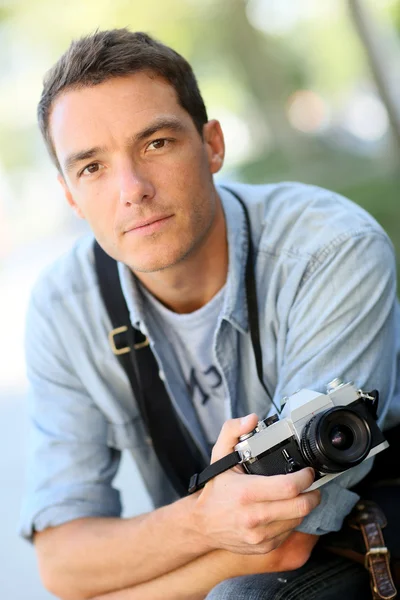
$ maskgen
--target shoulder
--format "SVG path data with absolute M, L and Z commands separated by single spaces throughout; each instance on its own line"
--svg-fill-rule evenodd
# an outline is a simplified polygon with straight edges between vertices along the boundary
M 92 235 L 87 235 L 77 241 L 71 249 L 58 258 L 41 272 L 32 290 L 30 301 L 38 305 L 51 307 L 57 305 L 61 302 L 66 303 L 89 292 L 97 290 L 97 283 L 94 265 L 94 256 L 93 247 L 94 239 Z
M 305 258 L 320 258 L 327 254 L 330 250 L 347 242 L 356 242 L 361 237 L 379 238 L 384 245 L 390 245 L 388 237 L 380 225 L 362 208 L 346 198 L 332 191 L 315 186 L 292 182 L 285 182 L 276 184 L 262 185 L 229 184 L 228 188 L 240 195 L 246 204 L 255 233 L 259 251 L 277 256 L 282 255 L 298 256 Z
M 104 305 L 99 290 L 94 264 L 93 236 L 86 236 L 81 239 L 67 252 L 56 260 L 41 273 L 32 290 L 25 320 L 25 348 L 28 364 L 55 364 L 56 355 L 59 361 L 67 354 L 73 362 L 78 359 L 78 354 L 82 349 L 101 345 L 102 333 L 106 316 Z

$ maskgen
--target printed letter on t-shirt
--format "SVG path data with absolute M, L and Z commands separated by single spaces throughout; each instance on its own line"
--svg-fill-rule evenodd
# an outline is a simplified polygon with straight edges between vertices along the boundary
M 197 377 L 196 373 L 194 368 L 191 368 L 190 377 L 189 387 L 192 397 L 193 397 L 196 388 L 198 389 L 201 395 L 201 402 L 203 405 L 209 400 L 210 396 L 203 388 Z M 211 366 L 202 374 L 208 377 L 212 376 L 213 380 L 211 387 L 214 389 L 218 388 L 222 383 L 222 378 L 219 372 L 214 366 Z

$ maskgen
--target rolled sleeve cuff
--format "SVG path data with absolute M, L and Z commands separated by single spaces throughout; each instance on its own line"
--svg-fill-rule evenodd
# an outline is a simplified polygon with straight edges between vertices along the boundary
M 364 461 L 359 465 L 344 472 L 336 478 L 320 488 L 321 494 L 321 503 L 307 516 L 296 530 L 306 533 L 317 535 L 323 535 L 333 531 L 339 531 L 342 526 L 344 518 L 349 514 L 357 502 L 360 498 L 360 496 L 347 488 L 355 486 L 358 483 L 368 474 L 372 467 L 373 463 L 373 459 L 369 459 Z
M 349 514 L 359 499 L 357 494 L 344 488 L 335 482 L 331 482 L 321 489 L 321 502 L 303 521 L 295 530 L 305 533 L 317 535 L 323 535 L 333 531 L 340 531 L 344 518 Z
M 62 493 L 49 495 L 37 493 L 35 498 L 24 506 L 18 528 L 19 535 L 29 541 L 33 541 L 33 532 L 45 530 L 49 527 L 54 527 L 76 519 L 88 517 L 120 517 L 122 510 L 119 490 L 100 485 L 95 487 L 88 487 L 66 497 L 65 491 Z

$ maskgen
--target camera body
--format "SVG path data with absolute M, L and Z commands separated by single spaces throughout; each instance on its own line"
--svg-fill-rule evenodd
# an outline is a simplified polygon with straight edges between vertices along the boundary
M 347 470 L 357 465 L 385 449 L 389 446 L 376 422 L 379 395 L 377 391 L 366 393 L 358 389 L 350 382 L 345 384 L 338 378 L 327 385 L 327 394 L 303 389 L 288 397 L 280 417 L 274 415 L 259 422 L 255 429 L 248 434 L 241 436 L 235 449 L 239 454 L 244 468 L 249 474 L 268 475 L 287 474 L 309 466 L 315 469 L 315 480 L 308 490 L 318 488 Z

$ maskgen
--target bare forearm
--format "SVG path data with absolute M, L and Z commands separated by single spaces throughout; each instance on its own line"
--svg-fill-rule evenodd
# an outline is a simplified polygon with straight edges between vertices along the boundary
M 318 492 L 303 493 L 312 483 L 313 473 L 310 468 L 292 474 L 269 477 L 247 475 L 233 470 L 225 472 L 211 481 L 199 492 L 146 515 L 127 520 L 111 518 L 84 518 L 46 530 L 35 536 L 43 582 L 53 594 L 67 600 L 83 600 L 139 586 L 154 581 L 213 551 L 220 550 L 241 555 L 266 555 L 282 544 L 288 535 L 319 502 Z M 232 448 L 242 433 L 254 428 L 257 416 L 251 414 L 249 418 L 232 420 L 225 423 L 214 449 L 212 460 L 225 456 L 228 448 Z
M 80 519 L 36 535 L 35 543 L 37 547 L 42 575 L 46 587 L 55 594 L 67 598 L 88 598 L 115 590 L 128 588 L 156 578 L 174 570 L 209 551 L 204 542 L 192 526 L 192 508 L 195 498 L 189 497 L 144 515 L 132 519 L 98 518 Z
M 92 600 L 203 600 L 212 588 L 222 581 L 234 577 L 260 573 L 286 571 L 298 568 L 306 562 L 318 538 L 310 535 L 294 532 L 280 547 L 265 555 L 242 555 L 222 550 L 216 550 L 200 557 L 189 563 L 177 569 L 158 578 L 132 588 L 97 597 Z
M 273 562 L 265 560 L 265 556 L 240 555 L 221 550 L 216 550 L 195 560 L 188 564 L 151 581 L 139 585 L 132 588 L 96 597 L 92 600 L 202 600 L 212 588 L 225 579 L 242 575 L 266 572 L 269 565 L 271 570 L 277 570 Z M 275 551 L 266 556 L 270 557 Z

